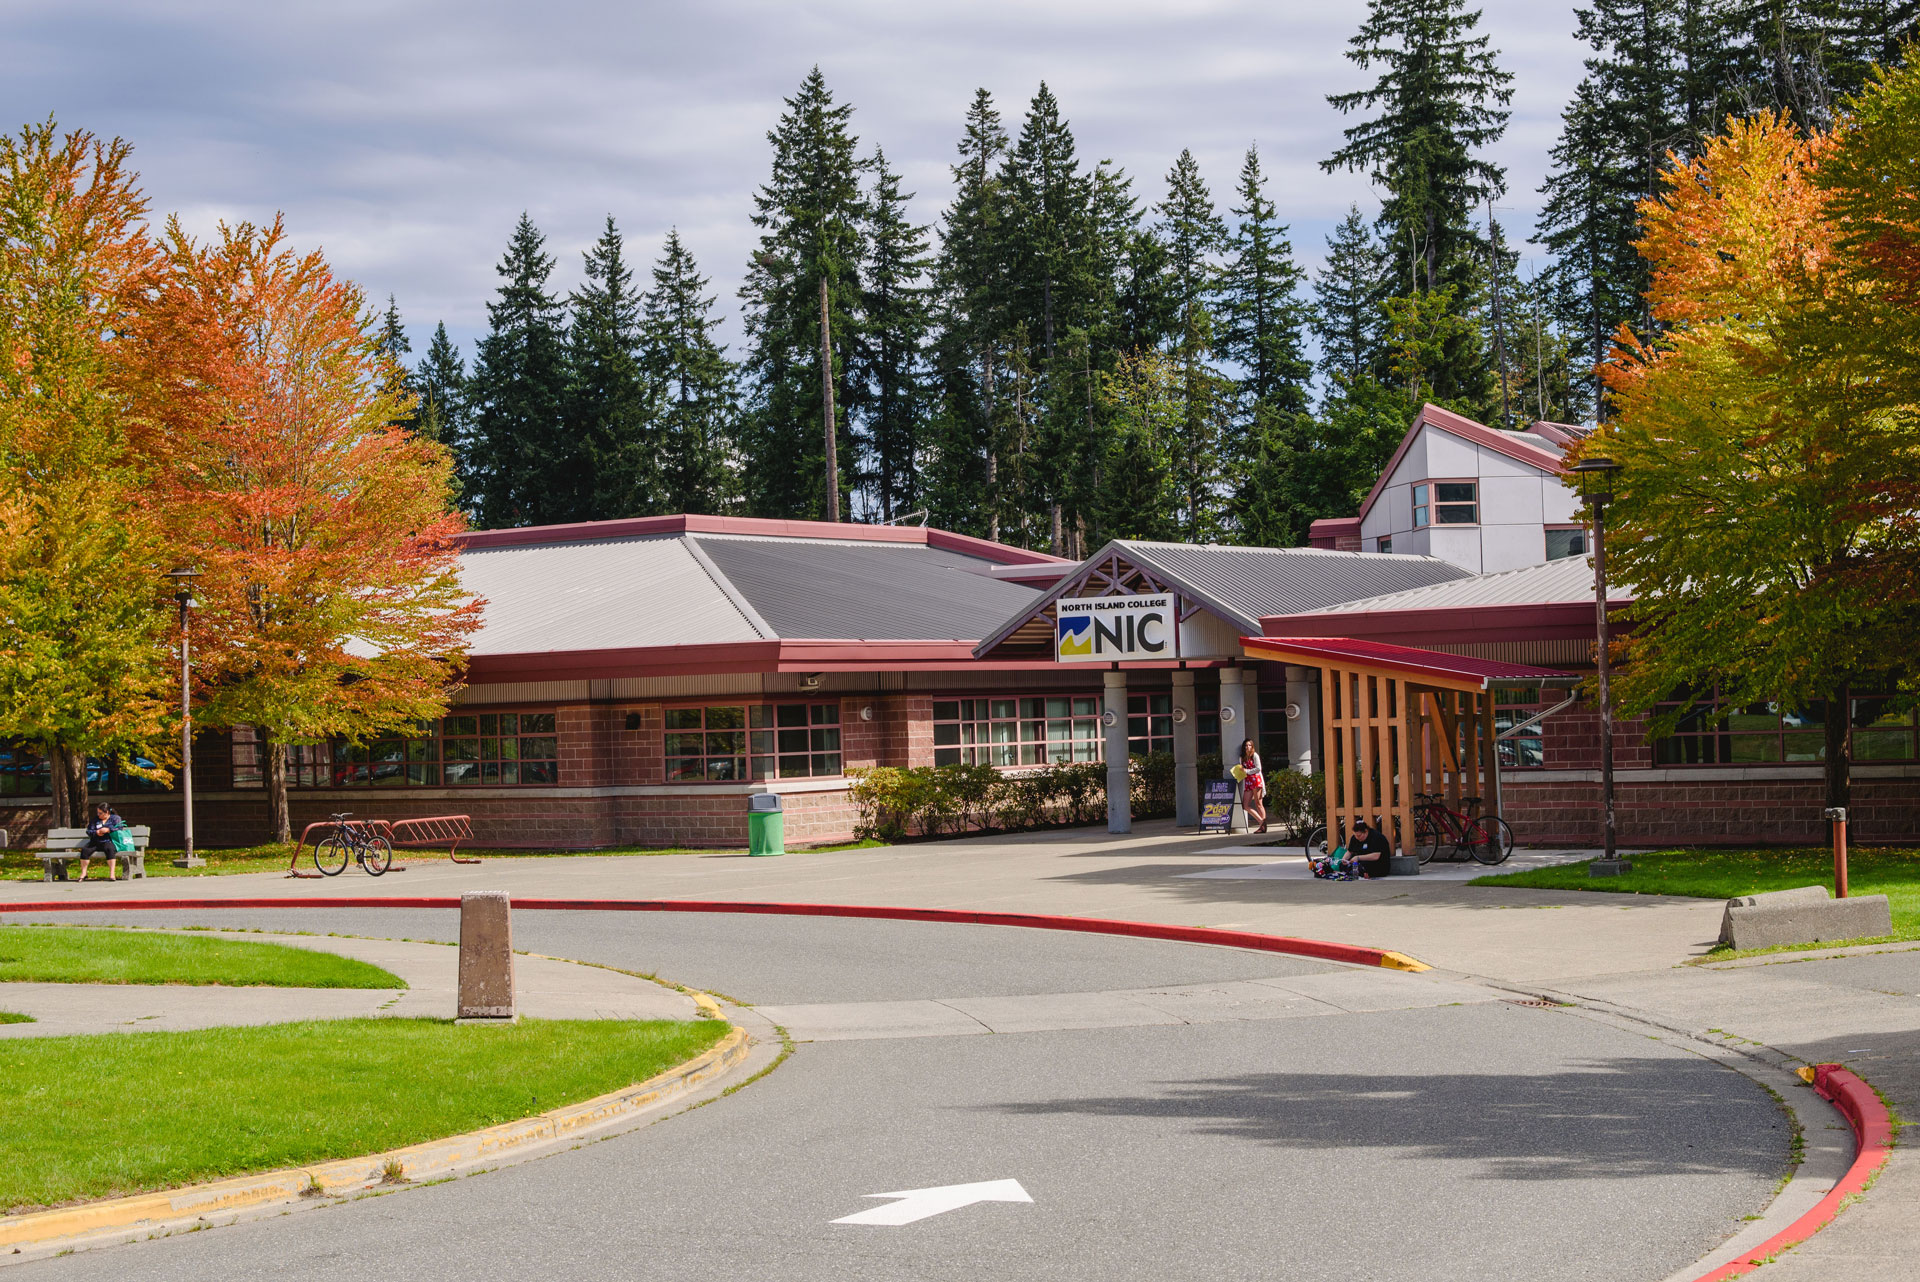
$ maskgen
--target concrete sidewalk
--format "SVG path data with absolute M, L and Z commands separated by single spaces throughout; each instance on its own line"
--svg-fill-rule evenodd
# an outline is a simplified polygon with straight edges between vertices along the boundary
M 519 897 L 723 899 L 888 905 L 1067 914 L 1242 929 L 1396 949 L 1457 975 L 1608 1006 L 1690 1033 L 1761 1042 L 1809 1062 L 1839 1061 L 1863 1074 L 1907 1117 L 1920 1114 L 1920 950 L 1899 947 L 1827 960 L 1784 958 L 1770 965 L 1697 966 L 1716 941 L 1723 906 L 1717 901 L 1477 887 L 1435 877 L 1338 884 L 1277 876 L 1191 875 L 1284 860 L 1294 852 L 1277 846 L 1265 858 L 1234 849 L 1232 838 L 1175 833 L 1167 823 L 1143 823 L 1134 834 L 1115 836 L 1091 829 L 753 859 L 742 854 L 494 859 L 478 866 L 418 863 L 402 878 L 343 877 L 323 884 L 258 875 L 85 884 L 0 883 L 0 900 L 100 902 L 181 898 L 454 896 L 468 889 L 498 889 Z M 1899 1147 L 1875 1188 L 1824 1232 L 1763 1271 L 1762 1277 L 1906 1282 L 1920 1253 L 1920 1220 L 1909 1211 L 1920 1198 L 1920 1154 Z
M 402 978 L 406 989 L 343 989 L 105 984 L 0 983 L 0 1009 L 31 1015 L 35 1022 L 0 1024 L 0 1039 L 281 1023 L 298 1020 L 385 1016 L 453 1017 L 456 996 L 457 949 L 429 943 L 235 932 L 225 937 L 314 949 L 371 962 Z M 515 986 L 520 1012 L 527 1017 L 557 1019 L 693 1019 L 698 1009 L 690 996 L 643 979 L 606 968 L 520 955 L 515 958 Z M 221 936 L 223 932 L 195 931 L 195 936 Z

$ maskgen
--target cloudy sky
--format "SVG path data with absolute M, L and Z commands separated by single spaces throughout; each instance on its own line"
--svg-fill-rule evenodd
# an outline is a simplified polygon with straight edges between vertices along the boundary
M 1317 263 L 1327 231 L 1353 201 L 1372 212 L 1375 199 L 1362 175 L 1324 175 L 1316 164 L 1338 145 L 1343 122 L 1324 97 L 1369 82 L 1342 54 L 1365 9 L 1355 0 L 715 0 L 702 3 L 461 0 L 247 0 L 9 0 L 0 117 L 7 126 L 47 118 L 129 140 L 157 214 L 178 211 L 191 229 L 283 212 L 298 244 L 323 247 L 335 267 L 377 297 L 396 295 L 419 352 L 438 318 L 465 344 L 480 332 L 505 238 L 523 208 L 548 235 L 562 290 L 580 281 L 579 254 L 612 213 L 638 262 L 650 262 L 669 227 L 676 225 L 719 291 L 733 333 L 734 293 L 753 238 L 749 196 L 768 171 L 767 131 L 810 66 L 819 64 L 840 101 L 852 102 L 863 149 L 881 146 L 915 192 L 918 221 L 934 222 L 950 191 L 949 167 L 965 107 L 978 85 L 992 91 L 1011 132 L 1041 79 L 1061 99 L 1084 159 L 1111 158 L 1134 175 L 1136 192 L 1157 199 L 1178 150 L 1191 147 L 1222 206 L 1248 143 L 1258 143 L 1276 200 L 1304 262 Z M 1527 233 L 1563 103 L 1581 71 L 1570 0 L 1485 0 L 1483 25 L 1515 79 L 1512 121 L 1493 157 L 1510 173 L 1503 220 Z

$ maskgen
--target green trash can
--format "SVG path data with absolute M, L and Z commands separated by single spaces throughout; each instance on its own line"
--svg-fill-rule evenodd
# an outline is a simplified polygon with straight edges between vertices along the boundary
M 749 855 L 754 856 L 776 856 L 784 854 L 784 818 L 781 796 L 773 793 L 762 793 L 749 796 L 748 824 L 749 830 Z

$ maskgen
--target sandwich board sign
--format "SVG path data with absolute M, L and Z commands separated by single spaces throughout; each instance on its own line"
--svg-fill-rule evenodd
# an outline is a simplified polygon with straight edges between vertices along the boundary
M 1236 782 L 1230 778 L 1204 780 L 1202 786 L 1202 800 L 1199 833 L 1213 832 L 1226 833 L 1231 832 L 1231 822 L 1237 791 Z
M 1120 595 L 1089 598 L 1061 598 L 1056 601 L 1056 660 L 1064 663 L 1177 658 L 1177 615 L 1173 593 Z

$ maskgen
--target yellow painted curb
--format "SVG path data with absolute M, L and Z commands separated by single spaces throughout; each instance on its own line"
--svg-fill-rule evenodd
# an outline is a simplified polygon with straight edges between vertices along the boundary
M 531 1145 L 561 1139 L 679 1096 L 740 1064 L 749 1051 L 746 1031 L 734 1026 L 727 1036 L 699 1056 L 642 1082 L 576 1104 L 486 1129 L 377 1154 L 278 1171 L 14 1217 L 0 1217 L 0 1246 L 25 1249 L 53 1245 L 67 1239 L 104 1231 L 153 1229 L 170 1222 L 379 1185 L 390 1163 L 398 1162 L 405 1179 L 432 1177 Z M 704 1011 L 720 1013 L 711 997 L 691 994 Z
M 1382 951 L 1380 963 L 1382 967 L 1411 972 L 1422 972 L 1432 968 L 1426 964 L 1403 953 L 1391 951 Z

